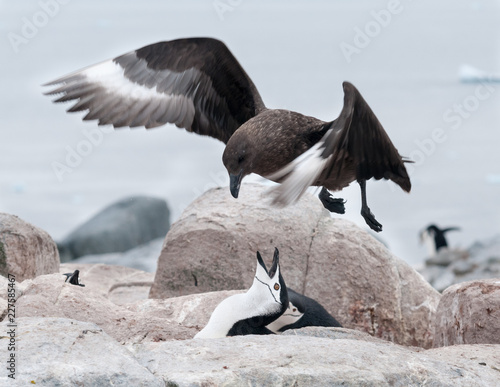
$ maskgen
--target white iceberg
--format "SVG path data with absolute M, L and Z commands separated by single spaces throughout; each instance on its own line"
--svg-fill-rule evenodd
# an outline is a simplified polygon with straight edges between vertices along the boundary
M 467 64 L 462 64 L 459 69 L 459 77 L 460 81 L 465 83 L 484 82 L 500 82 L 500 74 L 489 73 Z

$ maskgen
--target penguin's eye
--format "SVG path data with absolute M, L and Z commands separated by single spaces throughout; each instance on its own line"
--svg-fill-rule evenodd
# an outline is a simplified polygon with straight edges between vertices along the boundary
M 243 155 L 239 155 L 238 158 L 238 163 L 240 164 L 245 160 L 245 156 Z
M 274 288 L 275 290 L 279 290 L 280 289 L 280 285 L 277 283 L 275 283 Z

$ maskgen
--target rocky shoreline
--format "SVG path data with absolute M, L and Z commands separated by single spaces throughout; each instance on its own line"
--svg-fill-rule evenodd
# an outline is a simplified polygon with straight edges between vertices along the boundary
M 265 203 L 265 187 L 247 184 L 237 201 L 230 198 L 227 189 L 211 189 L 192 203 L 172 226 L 163 243 L 156 272 L 150 273 L 127 267 L 77 261 L 60 264 L 58 251 L 49 235 L 12 215 L 0 214 L 0 235 L 3 269 L 0 279 L 1 330 L 0 353 L 6 360 L 14 351 L 7 349 L 9 325 L 15 324 L 16 379 L 20 384 L 59 385 L 187 386 L 204 385 L 296 385 L 497 386 L 500 380 L 500 278 L 470 281 L 448 287 L 442 294 L 433 289 L 418 273 L 363 230 L 349 222 L 331 218 L 313 196 L 305 195 L 297 205 L 276 211 Z M 248 288 L 253 276 L 255 251 L 267 252 L 280 247 L 282 272 L 287 285 L 319 301 L 345 328 L 310 327 L 270 336 L 244 336 L 219 339 L 195 340 L 191 339 L 206 323 L 216 305 L 224 298 Z M 77 270 L 85 287 L 70 285 L 62 274 Z M 15 278 L 14 294 L 9 293 L 9 274 Z M 6 385 L 11 381 L 6 370 L 0 377 Z M 14 322 L 10 321 L 9 310 L 15 308 Z
M 476 242 L 467 249 L 447 248 L 441 250 L 435 255 L 426 259 L 424 268 L 419 271 L 430 284 L 438 291 L 442 292 L 449 287 L 459 283 L 481 279 L 500 278 L 500 235 L 496 235 L 485 240 Z

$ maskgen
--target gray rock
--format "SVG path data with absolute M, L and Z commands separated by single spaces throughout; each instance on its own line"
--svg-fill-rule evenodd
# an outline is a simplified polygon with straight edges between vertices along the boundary
M 463 344 L 500 344 L 500 278 L 496 279 L 480 280 L 457 284 L 447 288 L 444 292 L 436 312 L 434 327 L 435 347 Z
M 117 286 L 112 288 L 108 295 L 108 299 L 113 303 L 117 305 L 127 305 L 136 303 L 136 302 L 148 299 L 150 289 L 151 285 L 141 284 L 135 284 L 132 286 L 125 284 L 118 284 Z
M 48 233 L 22 220 L 16 216 L 4 213 L 0 213 L 0 275 L 7 277 L 9 274 L 14 275 L 17 282 L 23 281 L 24 279 L 33 278 L 39 275 L 58 272 L 59 268 L 59 254 L 55 243 Z
M 500 258 L 500 235 L 496 235 L 492 237 L 482 241 L 478 241 L 473 244 L 469 249 L 469 253 L 474 261 L 479 262 L 485 262 L 491 258 Z
M 445 270 L 440 276 L 436 278 L 432 284 L 434 288 L 435 288 L 439 291 L 442 292 L 447 288 L 457 282 L 457 279 L 453 272 L 449 270 Z
M 192 295 L 164 300 L 143 299 L 149 290 L 146 284 L 151 284 L 152 274 L 118 266 L 90 265 L 88 267 L 80 266 L 81 280 L 85 287 L 74 286 L 64 282 L 64 276 L 59 274 L 45 275 L 18 284 L 16 292 L 18 297 L 16 304 L 16 313 L 18 317 L 59 317 L 95 323 L 116 340 L 121 343 L 139 343 L 145 341 L 158 341 L 190 339 L 206 325 L 214 309 L 223 299 L 242 291 L 229 291 Z M 63 270 L 73 271 L 77 265 L 64 264 Z M 6 294 L 5 286 L 1 291 Z
M 82 256 L 94 254 L 101 254 L 126 251 L 155 239 L 165 236 L 169 228 L 169 212 L 166 202 L 162 199 L 142 196 L 138 196 L 121 200 L 107 207 L 68 235 L 63 241 L 58 244 L 61 256 L 63 262 Z
M 466 274 L 457 278 L 457 283 L 485 279 L 491 279 L 500 278 L 500 262 L 495 261 L 498 258 L 491 258 L 485 262 L 478 264 L 474 271 Z
M 306 327 L 299 329 L 294 329 L 288 330 L 282 333 L 282 335 L 317 337 L 322 338 L 337 339 L 359 340 L 373 342 L 378 342 L 387 343 L 387 341 L 376 338 L 372 336 L 367 333 L 354 330 L 350 329 L 333 327 L 316 327 L 312 326 L 310 327 Z
M 162 377 L 167 385 L 188 386 L 200 385 L 263 386 L 393 386 L 498 386 L 500 363 L 500 346 L 490 346 L 484 345 L 455 347 L 451 350 L 447 349 L 425 351 L 404 347 L 388 342 L 378 342 L 341 338 L 337 339 L 284 335 L 269 336 L 241 336 L 219 339 L 203 339 L 157 343 L 147 343 L 126 346 L 143 366 L 148 368 L 155 376 Z
M 332 386 L 387 386 L 497 386 L 500 367 L 500 345 L 463 345 L 427 350 L 403 347 L 395 344 L 374 339 L 368 335 L 337 328 L 306 328 L 299 331 L 310 331 L 306 336 L 298 334 L 267 336 L 242 336 L 220 339 L 171 341 L 120 345 L 95 324 L 69 319 L 49 317 L 21 317 L 16 320 L 16 380 L 19 385 L 46 385 L 69 386 L 79 385 L 88 386 L 112 385 L 123 386 L 191 386 L 195 385 L 268 386 L 297 385 Z M 5 372 L 0 375 L 0 385 L 13 385 Z M 0 349 L 0 356 L 5 359 L 10 355 L 5 344 Z M 0 330 L 7 332 L 7 323 L 0 323 Z M 339 331 L 341 336 L 332 335 L 333 331 Z
M 61 318 L 25 318 L 17 318 L 16 375 L 17 385 L 68 386 L 161 386 L 165 385 L 161 379 L 155 376 L 144 367 L 139 364 L 132 354 L 108 335 L 96 324 Z M 0 375 L 0 385 L 14 385 L 12 380 L 7 377 L 7 372 L 3 366 L 3 371 Z M 0 346 L 0 356 L 5 360 L 9 354 L 6 344 Z M 0 324 L 2 332 L 8 332 L 8 328 L 5 322 Z
M 418 270 L 425 280 L 431 284 L 436 290 L 441 291 L 439 286 L 438 288 L 437 283 L 437 282 L 440 278 L 445 273 L 449 272 L 446 267 L 447 266 L 426 266 L 424 267 L 418 269 Z M 451 283 L 446 286 L 446 287 L 450 285 Z
M 6 316 L 7 316 L 8 310 L 8 293 L 7 291 L 9 282 L 7 278 L 0 275 L 0 287 L 1 291 L 0 298 L 0 321 L 3 321 Z
M 81 264 L 101 263 L 107 265 L 116 265 L 128 267 L 147 272 L 155 273 L 158 259 L 160 255 L 163 245 L 164 237 L 161 237 L 122 253 L 114 253 L 102 254 L 86 255 L 72 260 L 70 263 Z
M 419 271 L 429 283 L 437 290 L 442 292 L 451 285 L 474 280 L 493 278 L 500 278 L 500 235 L 485 240 L 474 243 L 468 250 L 452 249 L 444 249 L 439 251 L 437 255 L 426 260 L 426 267 Z
M 476 269 L 478 265 L 474 263 L 466 261 L 459 261 L 455 262 L 451 268 L 451 269 L 455 275 L 462 276 L 468 274 L 472 272 Z
M 441 248 L 436 254 L 437 255 L 427 258 L 425 262 L 427 266 L 447 266 L 456 261 L 466 259 L 468 256 L 468 252 L 458 249 Z
M 405 263 L 395 257 L 379 242 L 350 222 L 330 217 L 317 198 L 306 193 L 295 206 L 278 209 L 268 205 L 267 187 L 255 184 L 245 184 L 237 201 L 231 197 L 227 188 L 212 189 L 193 202 L 172 227 L 166 238 L 153 285 L 150 294 L 150 298 L 164 298 L 193 293 L 230 289 L 248 289 L 253 279 L 256 250 L 260 251 L 265 259 L 270 259 L 275 246 L 279 248 L 282 273 L 287 286 L 316 300 L 345 327 L 362 330 L 375 336 L 402 344 L 432 347 L 432 332 L 430 328 L 440 296 L 421 276 Z
M 27 280 L 18 284 L 17 290 L 19 297 L 16 303 L 16 314 L 20 317 L 55 317 L 68 318 L 97 324 L 109 334 L 114 334 L 113 329 L 118 333 L 121 327 L 127 324 L 130 314 L 126 312 L 125 308 L 114 304 L 98 290 L 91 287 L 83 276 L 80 281 L 87 286 L 81 287 L 64 282 L 65 278 L 59 274 L 52 274 L 38 277 L 32 280 Z
M 459 382 L 467 383 L 461 378 L 465 376 L 462 372 L 463 369 L 474 372 L 477 374 L 476 385 L 488 387 L 489 386 L 494 387 L 498 386 L 500 378 L 498 375 L 500 372 L 500 345 L 475 344 L 477 345 L 456 345 L 427 350 L 424 354 L 439 361 L 444 361 L 450 364 L 450 368 L 460 375 Z M 453 386 L 453 383 L 446 384 Z
M 131 327 L 132 330 L 140 340 L 134 340 L 125 337 L 122 342 L 132 343 L 133 342 L 146 342 L 150 341 L 154 342 L 172 340 L 181 340 L 190 339 L 206 325 L 212 313 L 216 307 L 222 300 L 235 294 L 243 292 L 242 290 L 232 290 L 189 295 L 162 300 L 156 299 L 145 300 L 134 304 L 128 307 L 128 310 L 136 316 L 134 321 L 137 321 Z
M 143 288 L 150 288 L 154 278 L 154 274 L 145 272 L 136 269 L 115 265 L 71 263 L 65 263 L 60 265 L 60 273 L 71 273 L 78 269 L 81 272 L 79 277 L 82 283 L 86 285 L 92 292 L 96 292 L 100 295 L 107 298 L 114 298 L 115 303 L 120 304 L 126 304 L 137 300 L 137 295 L 133 301 L 126 298 L 121 299 L 117 298 L 115 292 L 125 288 L 132 292 L 136 291 L 139 293 L 143 292 Z M 148 299 L 146 293 L 141 299 Z M 59 282 L 56 277 L 54 284 Z

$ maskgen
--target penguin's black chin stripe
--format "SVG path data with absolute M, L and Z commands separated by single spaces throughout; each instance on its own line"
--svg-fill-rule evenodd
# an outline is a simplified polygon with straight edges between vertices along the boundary
M 280 304 L 281 305 L 283 304 L 280 301 L 276 300 L 276 299 L 271 289 L 268 284 L 262 281 L 256 276 L 255 275 L 255 279 L 257 279 L 257 280 L 268 288 L 272 296 L 276 303 Z
M 285 313 L 281 316 L 287 316 L 294 317 L 298 318 L 302 316 L 299 314 L 295 314 L 289 313 L 291 314 Z

